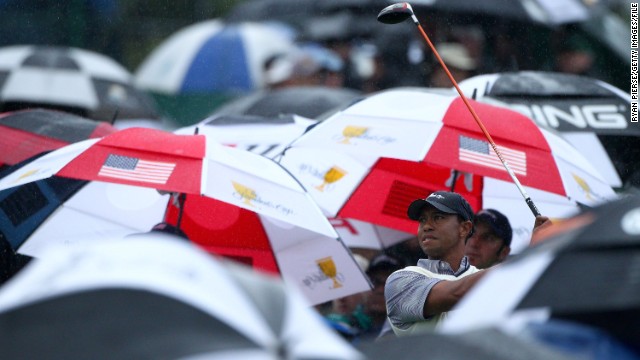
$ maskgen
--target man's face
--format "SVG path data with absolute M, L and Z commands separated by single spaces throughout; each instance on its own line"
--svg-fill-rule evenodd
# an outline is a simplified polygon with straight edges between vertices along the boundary
M 478 222 L 475 226 L 474 234 L 468 239 L 465 249 L 465 253 L 471 264 L 480 269 L 484 269 L 492 266 L 502 261 L 509 253 L 510 248 L 504 245 L 504 241 L 493 233 L 489 225 L 483 222 Z
M 442 212 L 430 205 L 426 205 L 419 219 L 418 236 L 417 236 L 419 244 L 424 253 L 431 259 L 440 259 L 444 257 L 449 253 L 451 249 L 456 248 L 464 238 L 466 233 L 461 222 L 456 214 L 450 214 Z

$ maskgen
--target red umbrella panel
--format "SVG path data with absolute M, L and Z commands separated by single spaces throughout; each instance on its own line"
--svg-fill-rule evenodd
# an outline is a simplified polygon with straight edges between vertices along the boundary
M 201 135 L 178 135 L 160 130 L 147 128 L 128 128 L 98 139 L 91 139 L 69 145 L 42 156 L 0 179 L 1 190 L 56 176 L 83 180 L 109 182 L 155 189 L 159 191 L 207 196 L 331 237 L 338 237 L 335 231 L 316 203 L 297 180 L 281 166 L 272 160 L 246 151 L 224 146 Z
M 28 109 L 0 114 L 0 165 L 13 165 L 45 151 L 56 149 L 68 144 L 91 138 L 99 138 L 118 130 L 108 123 L 97 121 L 60 111 L 47 109 Z
M 453 190 L 464 195 L 476 211 L 484 207 L 487 180 L 494 180 L 491 190 L 492 200 L 502 192 L 494 186 L 502 186 L 510 204 L 522 205 L 528 211 L 516 222 L 533 225 L 533 218 L 521 194 L 513 195 L 509 188 L 517 188 L 461 99 L 456 96 L 409 88 L 387 90 L 371 96 L 327 118 L 294 141 L 282 156 L 281 163 L 299 179 L 329 216 L 352 218 L 404 231 L 415 232 L 415 224 L 407 219 L 406 210 L 412 200 L 424 197 L 435 190 Z M 577 203 L 592 205 L 616 195 L 598 172 L 579 152 L 557 136 L 536 126 L 534 122 L 520 113 L 501 107 L 470 101 L 508 163 L 528 193 L 544 194 L 544 198 L 536 197 L 546 206 L 537 205 L 545 215 L 557 216 L 556 206 L 577 208 Z M 508 208 L 499 210 L 508 213 L 520 212 Z
M 298 227 L 287 224 L 242 208 L 213 199 L 199 196 L 189 196 L 183 204 L 182 215 L 175 203 L 170 201 L 165 218 L 166 222 L 175 223 L 180 216 L 181 228 L 191 240 L 207 251 L 242 263 L 260 271 L 280 275 L 286 283 L 299 289 L 312 304 L 317 304 L 364 291 L 370 290 L 369 282 L 357 264 L 349 250 L 339 238 L 332 238 Z

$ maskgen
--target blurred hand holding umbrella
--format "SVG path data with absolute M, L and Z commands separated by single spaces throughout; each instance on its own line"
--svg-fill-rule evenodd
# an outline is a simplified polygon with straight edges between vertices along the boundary
M 192 245 L 163 234 L 154 233 L 124 239 L 106 238 L 72 249 L 63 247 L 50 250 L 50 254 L 27 268 L 0 291 L 0 328 L 4 336 L 0 340 L 5 356 L 24 358 L 58 357 L 107 358 L 167 358 L 208 357 L 226 359 L 242 358 L 361 359 L 361 355 L 323 323 L 295 289 L 289 288 L 279 280 L 215 258 Z

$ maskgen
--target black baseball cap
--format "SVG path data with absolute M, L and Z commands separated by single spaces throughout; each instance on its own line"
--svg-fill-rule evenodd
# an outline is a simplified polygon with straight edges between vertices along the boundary
M 446 213 L 459 215 L 465 220 L 473 221 L 474 217 L 474 213 L 469 203 L 459 194 L 454 192 L 440 191 L 436 191 L 429 195 L 427 198 L 414 200 L 409 206 L 407 212 L 409 218 L 418 221 L 423 210 L 426 205 L 431 205 L 440 211 Z
M 405 267 L 405 264 L 399 259 L 393 256 L 383 253 L 382 253 L 373 257 L 370 261 L 366 273 L 369 274 L 379 270 L 387 270 L 392 272 L 401 269 Z
M 495 235 L 503 240 L 505 245 L 510 246 L 512 238 L 512 228 L 507 217 L 500 212 L 494 209 L 484 209 L 475 214 L 475 223 L 482 222 L 487 224 Z

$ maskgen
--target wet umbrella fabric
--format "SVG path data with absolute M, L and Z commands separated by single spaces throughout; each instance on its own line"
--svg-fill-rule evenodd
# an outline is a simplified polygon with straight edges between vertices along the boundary
M 49 109 L 29 109 L 0 114 L 0 165 L 13 165 L 45 151 L 53 150 L 68 144 L 91 138 L 98 138 L 117 131 L 116 128 L 107 123 L 93 120 L 68 113 Z
M 318 207 L 298 182 L 283 168 L 269 159 L 249 152 L 224 146 L 201 135 L 178 135 L 159 130 L 146 128 L 128 128 L 98 139 L 91 139 L 65 146 L 31 162 L 0 180 L 0 190 L 56 176 L 85 180 L 109 182 L 148 188 L 169 192 L 209 196 L 331 237 L 337 237 L 335 232 Z
M 305 132 L 307 128 L 317 123 L 317 121 L 296 115 L 276 116 L 238 115 L 213 115 L 193 125 L 180 128 L 173 132 L 177 134 L 192 134 L 196 133 L 204 135 L 227 146 L 246 150 L 270 158 L 274 158 L 281 154 L 291 142 Z
M 41 358 L 46 357 L 69 358 L 182 358 L 192 356 L 207 356 L 224 359 L 243 358 L 247 356 L 338 359 L 360 359 L 361 355 L 324 324 L 293 289 L 289 289 L 280 281 L 216 259 L 190 244 L 164 234 L 146 234 L 124 239 L 103 238 L 89 246 L 52 249 L 51 255 L 33 263 L 0 291 L 0 328 L 4 335 L 1 340 L 4 355 L 11 358 Z
M 218 108 L 212 115 L 252 115 L 270 117 L 275 117 L 286 114 L 294 114 L 313 119 L 330 111 L 349 105 L 363 95 L 356 90 L 324 87 L 301 87 L 295 86 L 282 89 L 267 90 L 244 96 L 233 100 Z
M 37 106 L 66 110 L 95 120 L 110 121 L 114 118 L 143 118 L 158 119 L 159 115 L 152 100 L 144 93 L 133 86 L 133 75 L 116 61 L 104 55 L 83 49 L 68 47 L 55 47 L 28 45 L 19 45 L 0 48 L 0 108 L 5 111 Z
M 633 146 L 640 136 L 640 125 L 630 121 L 631 105 L 628 95 L 619 89 L 607 83 L 590 77 L 559 73 L 538 71 L 513 72 L 479 75 L 459 82 L 461 88 L 469 97 L 473 94 L 478 101 L 491 102 L 496 100 L 512 109 L 523 113 L 536 121 L 540 126 L 560 131 L 562 135 L 588 157 L 596 160 L 610 184 L 615 187 L 619 187 L 627 181 L 640 185 L 640 179 L 633 179 L 634 173 L 637 178 L 640 174 L 636 160 L 638 155 Z
M 255 116 L 245 115 L 238 116 L 228 115 L 215 115 L 197 124 L 176 130 L 175 133 L 182 134 L 192 134 L 196 132 L 212 138 L 225 145 L 243 149 L 271 158 L 278 159 L 289 144 L 317 122 L 313 120 L 294 115 L 274 117 Z M 412 234 L 352 219 L 336 217 L 329 219 L 344 243 L 349 247 L 356 247 L 380 250 L 391 246 L 403 240 L 410 238 Z M 257 261 L 271 259 L 270 255 L 252 257 Z M 202 236 L 205 240 L 212 237 L 206 231 Z M 234 230 L 232 234 L 238 234 Z
M 135 83 L 142 89 L 163 94 L 212 93 L 223 91 L 233 91 L 241 93 L 261 88 L 265 83 L 263 72 L 264 62 L 271 56 L 285 52 L 293 47 L 291 40 L 280 31 L 265 24 L 253 23 L 230 25 L 217 20 L 208 20 L 184 28 L 172 35 L 162 43 L 145 59 L 135 72 Z
M 553 26 L 584 21 L 596 16 L 606 9 L 603 4 L 595 3 L 587 3 L 577 0 L 561 0 L 557 1 L 533 0 L 492 0 L 476 2 L 461 0 L 419 0 L 411 2 L 417 14 L 424 10 L 465 15 L 493 16 L 521 22 Z
M 496 327 L 487 327 L 457 334 L 443 334 L 435 332 L 389 339 L 383 339 L 373 342 L 359 344 L 355 347 L 362 352 L 368 359 L 377 360 L 396 360 L 421 358 L 428 354 L 428 359 L 441 360 L 467 359 L 490 360 L 544 359 L 567 360 L 572 358 L 540 342 L 536 342 L 526 338 L 510 334 L 503 330 Z
M 173 225 L 181 215 L 181 228 L 191 241 L 208 251 L 250 266 L 256 270 L 280 275 L 286 284 L 298 288 L 310 304 L 315 305 L 346 296 L 370 290 L 371 286 L 368 279 L 359 267 L 350 251 L 340 238 L 326 236 L 233 206 L 211 198 L 189 196 L 183 206 L 182 215 L 177 207 L 170 203 L 164 220 Z M 333 268 L 334 272 L 328 271 L 326 266 Z
M 0 237 L 10 245 L 13 252 L 38 258 L 49 246 L 63 244 L 73 246 L 89 241 L 97 236 L 123 236 L 133 233 L 148 231 L 156 224 L 161 221 L 167 205 L 168 195 L 160 195 L 156 190 L 119 184 L 100 182 L 91 182 L 53 176 L 54 177 L 33 182 L 25 185 L 0 191 Z
M 501 322 L 508 318 L 537 319 L 555 318 L 573 321 L 600 328 L 627 344 L 637 347 L 636 329 L 640 316 L 640 304 L 637 295 L 640 291 L 640 284 L 635 277 L 640 251 L 640 198 L 636 195 L 628 195 L 581 213 L 550 227 L 540 235 L 543 241 L 489 272 L 457 306 L 451 317 L 443 323 L 443 331 L 458 331 Z M 492 307 L 481 306 L 491 300 Z M 500 300 L 496 302 L 496 293 L 500 293 Z
M 496 156 L 490 154 L 489 146 L 467 109 L 457 96 L 433 93 L 425 89 L 405 89 L 385 91 L 366 98 L 324 120 L 294 141 L 279 161 L 307 187 L 318 203 L 329 215 L 361 220 L 407 232 L 415 232 L 415 223 L 406 218 L 406 210 L 410 202 L 417 198 L 422 198 L 432 191 L 453 189 L 467 198 L 474 209 L 479 210 L 491 201 L 498 210 L 506 207 L 513 227 L 525 226 L 529 230 L 533 220 L 527 207 Z M 552 216 L 566 216 L 569 209 L 576 210 L 576 203 L 595 204 L 616 195 L 589 162 L 560 138 L 537 127 L 531 120 L 516 112 L 504 108 L 473 102 L 473 106 L 495 141 L 507 155 L 507 161 L 541 210 Z M 528 242 L 527 234 L 521 234 L 523 244 Z

